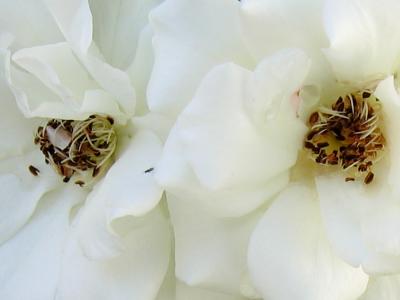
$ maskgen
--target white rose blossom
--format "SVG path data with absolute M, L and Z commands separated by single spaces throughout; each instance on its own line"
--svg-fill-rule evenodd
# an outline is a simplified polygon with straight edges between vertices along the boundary
M 0 299 L 155 299 L 159 300 L 330 299 L 400 299 L 400 222 L 397 125 L 399 115 L 398 73 L 400 62 L 400 30 L 397 19 L 400 4 L 392 0 L 377 3 L 371 0 L 200 0 L 120 0 L 70 0 L 12 1 L 0 0 L 0 125 L 0 186 L 2 193 L 0 200 Z M 61 164 L 50 150 L 57 146 L 61 154 L 75 145 L 95 161 L 95 167 L 85 172 L 86 157 L 77 167 L 67 157 Z M 111 158 L 99 146 L 111 132 L 117 147 Z M 81 142 L 92 119 L 97 121 L 92 137 Z M 78 168 L 71 173 L 65 171 L 65 166 Z
M 165 187 L 175 235 L 175 258 L 176 276 L 188 285 L 220 291 L 233 295 L 269 299 L 358 299 L 362 294 L 365 299 L 378 299 L 379 294 L 398 293 L 398 276 L 384 276 L 398 273 L 398 206 L 396 121 L 398 96 L 394 75 L 398 69 L 399 47 L 396 14 L 399 5 L 394 1 L 384 1 L 382 5 L 369 1 L 278 1 L 264 0 L 187 2 L 182 0 L 169 0 L 152 12 L 151 23 L 154 29 L 155 65 L 150 82 L 149 105 L 151 110 L 172 116 L 179 115 L 166 143 L 160 163 L 155 167 L 156 179 Z M 359 144 L 372 153 L 360 158 L 341 158 L 340 166 L 345 172 L 336 167 L 319 167 L 315 156 L 303 147 L 308 131 L 304 129 L 312 112 L 321 110 L 321 116 L 331 116 L 330 106 L 351 93 L 361 106 L 353 108 L 353 115 L 364 115 L 363 124 L 362 138 Z M 165 75 L 175 69 L 174 77 Z M 352 122 L 348 130 L 354 130 Z
M 151 46 L 152 33 L 147 24 L 148 12 L 161 1 L 120 1 L 116 3 L 105 1 L 4 1 L 0 2 L 1 105 L 0 188 L 2 192 L 0 199 L 0 262 L 0 299 L 155 299 L 168 268 L 171 248 L 169 223 L 165 205 L 159 204 L 163 190 L 155 181 L 151 172 L 161 153 L 162 141 L 169 126 L 165 118 L 148 112 L 145 96 L 147 83 L 153 61 Z M 65 155 L 64 147 L 75 146 L 90 158 L 95 159 L 94 149 L 98 149 L 101 157 L 101 148 L 113 143 L 115 135 L 117 145 L 112 157 L 107 157 L 109 166 L 102 165 L 98 176 L 93 168 L 86 172 L 79 165 L 72 175 L 64 169 L 73 165 L 69 158 L 57 163 L 55 153 L 47 154 L 45 164 L 45 150 L 57 145 L 59 155 Z M 83 143 L 70 127 L 83 135 L 92 130 L 92 134 Z M 102 130 L 111 135 L 101 146 Z M 39 142 L 34 143 L 34 136 L 37 131 L 42 134 Z M 57 125 L 55 130 L 50 127 L 51 122 Z M 92 122 L 93 127 L 86 126 Z

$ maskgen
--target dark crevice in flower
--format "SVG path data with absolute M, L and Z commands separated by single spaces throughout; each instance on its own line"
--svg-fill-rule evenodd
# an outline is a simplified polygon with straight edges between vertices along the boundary
M 347 173 L 346 181 L 353 181 L 357 178 L 364 177 L 364 183 L 368 184 L 373 181 L 374 175 L 372 168 L 375 162 L 379 159 L 385 144 L 385 140 L 380 128 L 380 103 L 378 99 L 373 96 L 370 91 L 363 91 L 354 93 L 338 98 L 331 108 L 321 107 L 310 115 L 309 120 L 310 129 L 305 138 L 304 147 L 310 151 L 312 158 L 317 164 L 329 166 L 335 166 L 339 167 Z
M 68 182 L 73 175 L 77 173 L 90 172 L 92 177 L 96 177 L 100 172 L 107 165 L 115 150 L 117 141 L 117 136 L 113 126 L 114 122 L 112 118 L 108 116 L 92 115 L 87 119 L 82 121 L 54 119 L 48 121 L 46 125 L 38 128 L 33 142 L 38 145 L 45 157 L 45 162 L 52 165 L 55 169 L 63 178 L 63 182 Z M 75 183 L 80 186 L 86 184 L 81 180 L 77 180 Z

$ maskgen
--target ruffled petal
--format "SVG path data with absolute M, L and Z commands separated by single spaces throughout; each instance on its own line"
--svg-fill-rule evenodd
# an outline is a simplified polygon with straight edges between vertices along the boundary
M 98 1 L 93 1 L 94 4 L 89 6 L 88 0 L 77 0 L 69 1 L 67 6 L 64 1 L 56 0 L 46 0 L 46 4 L 67 40 L 72 49 L 79 60 L 85 67 L 87 71 L 100 86 L 104 90 L 115 98 L 123 111 L 129 115 L 133 115 L 135 108 L 135 92 L 133 88 L 128 75 L 123 71 L 110 65 L 105 59 L 97 45 L 93 43 L 92 36 L 97 33 L 96 28 L 93 28 L 93 19 L 91 10 L 91 6 L 99 4 L 98 8 L 105 4 Z M 129 32 L 140 29 L 129 27 Z M 113 32 L 114 28 L 109 28 L 110 32 Z M 108 44 L 115 46 L 113 41 Z M 102 21 L 103 23 L 107 20 L 103 17 Z M 135 39 L 132 43 L 137 44 Z M 119 6 L 115 5 L 117 11 Z M 101 13 L 101 9 L 96 13 Z M 97 21 L 95 25 L 100 25 Z M 97 15 L 96 19 L 100 18 Z M 114 21 L 116 20 L 114 15 Z
M 107 62 L 114 67 L 121 69 L 126 69 L 132 62 L 135 56 L 142 30 L 148 22 L 148 15 L 151 9 L 159 4 L 162 0 L 120 0 L 111 2 L 107 0 L 90 0 L 89 4 L 93 20 L 93 39 Z
M 355 299 L 363 293 L 367 285 L 368 277 L 360 268 L 355 268 L 347 264 L 335 255 L 326 237 L 319 215 L 318 203 L 309 189 L 301 186 L 291 186 L 281 194 L 267 211 L 255 229 L 250 241 L 248 257 L 248 262 L 250 274 L 257 289 L 265 299 L 303 299 L 307 300 L 318 299 Z
M 246 253 L 249 237 L 260 214 L 256 212 L 250 215 L 239 218 L 220 218 L 211 215 L 200 206 L 185 198 L 178 198 L 171 195 L 167 195 L 168 203 L 175 235 L 175 260 L 176 276 L 188 285 L 207 289 L 211 289 L 237 295 L 240 295 L 240 286 L 243 275 L 246 270 Z
M 243 38 L 248 48 L 256 60 L 259 61 L 271 54 L 284 48 L 299 48 L 303 49 L 311 59 L 312 63 L 310 73 L 307 78 L 306 83 L 315 85 L 322 88 L 324 94 L 331 92 L 330 84 L 333 85 L 333 76 L 328 62 L 321 51 L 321 48 L 328 46 L 328 40 L 323 29 L 323 19 L 322 14 L 324 1 L 320 0 L 309 0 L 301 2 L 294 0 L 285 1 L 275 0 L 263 1 L 265 0 L 247 0 L 242 3 L 241 15 Z
M 374 185 L 366 188 L 364 184 L 356 182 L 346 183 L 339 174 L 317 178 L 317 186 L 321 207 L 321 211 L 328 235 L 334 248 L 343 259 L 354 266 L 362 265 L 365 271 L 369 273 L 389 273 L 398 272 L 400 265 L 399 246 L 400 237 L 399 233 L 400 227 L 399 217 L 400 213 L 400 206 L 396 198 L 392 197 L 383 183 Z
M 125 232 L 122 241 L 125 247 L 124 251 L 112 259 L 98 260 L 91 260 L 86 257 L 79 245 L 79 238 L 73 233 L 66 247 L 63 259 L 60 282 L 58 286 L 56 299 L 60 300 L 79 299 L 95 300 L 102 299 L 137 299 L 150 300 L 155 298 L 166 274 L 169 262 L 170 250 L 170 241 L 169 224 L 162 211 L 158 208 L 140 220 L 140 227 L 137 220 L 123 220 L 119 225 Z
M 155 181 L 151 170 L 161 154 L 161 143 L 155 135 L 149 132 L 144 131 L 136 133 L 135 137 L 124 147 L 125 149 L 117 156 L 117 160 L 109 170 L 104 178 L 96 186 L 94 190 L 89 196 L 87 202 L 82 210 L 79 224 L 77 227 L 77 236 L 86 256 L 93 258 L 107 258 L 116 256 L 125 248 L 119 237 L 123 234 L 117 230 L 119 226 L 115 227 L 119 219 L 127 216 L 142 217 L 156 207 L 160 200 L 163 191 Z
M 26 115 L 30 117 L 34 116 L 43 117 L 69 119 L 83 119 L 94 113 L 101 113 L 111 115 L 121 122 L 125 122 L 127 118 L 120 109 L 119 104 L 112 96 L 103 90 L 91 77 L 74 55 L 67 43 L 60 43 L 59 44 L 49 45 L 23 49 L 17 52 L 13 55 L 12 60 L 27 71 L 22 71 L 12 65 L 9 66 L 9 83 L 14 92 L 16 98 L 20 107 Z
M 61 0 L 43 0 L 47 8 L 53 16 L 60 30 L 63 34 L 66 40 L 72 44 L 74 48 L 83 53 L 87 52 L 92 42 L 93 27 L 91 14 L 88 0 L 71 0 L 66 3 Z
M 202 78 L 215 65 L 231 61 L 248 65 L 253 65 L 241 39 L 239 16 L 240 2 L 228 0 L 217 1 L 209 0 L 198 1 L 173 0 L 166 1 L 151 13 L 151 23 L 155 35 L 153 40 L 155 55 L 155 63 L 148 89 L 148 102 L 151 110 L 175 117 L 185 106 L 189 102 Z
M 45 195 L 37 210 L 28 223 L 15 236 L 0 247 L 0 259 L 2 263 L 0 270 L 0 298 L 12 300 L 29 299 L 51 300 L 54 299 L 56 286 L 59 278 L 61 263 L 61 258 L 69 229 L 69 225 L 70 211 L 72 206 L 83 200 L 86 193 L 79 188 L 71 186 L 64 189 L 51 192 Z M 3 194 L 7 192 L 2 188 Z
M 307 73 L 309 65 L 308 59 L 299 50 L 289 50 L 276 55 L 260 63 L 254 73 L 233 64 L 227 64 L 217 67 L 206 76 L 192 101 L 179 117 L 167 141 L 161 160 L 156 169 L 156 175 L 161 184 L 169 189 L 175 194 L 184 192 L 191 199 L 203 202 L 218 214 L 233 215 L 245 214 L 259 206 L 269 197 L 284 187 L 288 179 L 288 170 L 296 161 L 298 150 L 301 146 L 306 127 L 296 116 L 295 109 L 292 105 L 292 96 L 298 92 Z M 195 195 L 203 191 L 203 195 Z M 204 192 L 209 196 L 204 198 Z
M 393 73 L 398 66 L 398 62 L 400 54 L 400 25 L 398 21 L 398 12 L 400 9 L 400 3 L 395 0 L 385 1 L 384 6 L 373 0 L 362 1 L 356 0 L 327 0 L 325 10 L 325 28 L 330 41 L 330 46 L 326 51 L 326 55 L 338 79 L 347 83 L 360 84 L 364 84 L 369 81 L 379 79 Z

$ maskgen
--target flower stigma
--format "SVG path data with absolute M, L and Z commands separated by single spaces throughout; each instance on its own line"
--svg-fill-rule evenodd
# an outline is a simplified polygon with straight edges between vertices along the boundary
M 371 91 L 359 91 L 339 98 L 332 104 L 331 108 L 321 106 L 310 115 L 308 122 L 310 128 L 305 138 L 304 146 L 310 153 L 312 158 L 317 164 L 322 165 L 340 168 L 346 175 L 345 181 L 354 181 L 362 177 L 365 184 L 371 183 L 374 178 L 372 167 L 380 158 L 385 145 L 385 139 L 379 126 L 381 122 L 380 113 L 381 109 L 381 105 L 378 99 L 372 95 Z
M 35 135 L 34 143 L 39 145 L 41 151 L 44 155 L 46 164 L 51 164 L 58 174 L 62 176 L 64 182 L 68 182 L 73 175 L 78 175 L 83 176 L 89 174 L 93 178 L 95 177 L 110 164 L 112 156 L 116 148 L 117 136 L 113 126 L 115 121 L 109 116 L 92 115 L 83 121 L 75 120 L 52 119 L 44 126 L 39 126 Z M 80 177 L 75 183 L 81 187 L 86 183 Z

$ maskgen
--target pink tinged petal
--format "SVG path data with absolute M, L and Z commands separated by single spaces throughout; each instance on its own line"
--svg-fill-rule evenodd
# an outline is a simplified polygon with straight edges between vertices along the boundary
M 248 213 L 263 203 L 271 196 L 284 187 L 288 179 L 288 170 L 296 161 L 298 150 L 301 146 L 306 127 L 297 117 L 291 103 L 292 94 L 300 88 L 309 68 L 309 61 L 300 50 L 286 50 L 261 62 L 253 73 L 234 64 L 227 64 L 216 67 L 205 77 L 194 98 L 179 117 L 169 136 L 160 162 L 156 170 L 156 176 L 162 185 L 172 190 L 174 194 L 183 192 L 191 198 L 201 199 L 214 213 L 236 216 Z M 195 193 L 207 194 L 211 197 L 196 197 Z
M 69 221 L 71 207 L 84 199 L 85 193 L 80 188 L 72 187 L 66 187 L 65 189 L 54 191 L 45 195 L 42 200 L 36 211 L 27 224 L 12 238 L 5 243 L 0 248 L 0 260 L 2 263 L 0 270 L 0 298 L 9 300 L 32 299 L 49 300 L 54 299 L 56 287 L 59 277 L 61 262 L 61 257 L 64 251 L 65 242 L 69 229 Z
M 308 188 L 294 185 L 282 192 L 264 215 L 254 231 L 250 241 L 248 256 L 248 262 L 250 274 L 257 289 L 265 299 L 305 299 L 309 300 L 316 299 L 355 299 L 363 293 L 367 285 L 368 277 L 360 268 L 355 268 L 347 264 L 336 256 L 327 239 L 319 214 L 318 203 L 314 198 L 313 194 Z
M 235 295 L 240 295 L 240 286 L 243 275 L 246 270 L 246 252 L 249 237 L 259 216 L 259 213 L 253 213 L 249 215 L 238 218 L 222 218 L 211 215 L 200 206 L 183 197 L 181 198 L 170 195 L 167 195 L 168 203 L 175 235 L 175 271 L 177 278 L 189 285 L 201 288 L 210 289 L 221 291 Z
M 173 0 L 166 1 L 151 13 L 151 24 L 155 34 L 154 39 L 155 63 L 148 89 L 148 102 L 150 110 L 172 116 L 176 116 L 192 98 L 200 81 L 211 68 L 219 64 L 231 61 L 248 65 L 254 65 L 242 41 L 242 36 L 240 31 L 239 16 L 240 2 L 228 0 L 217 1 L 209 0 L 197 1 Z
M 393 73 L 398 66 L 398 62 L 400 50 L 400 25 L 398 21 L 398 12 L 400 8 L 400 3 L 395 0 L 385 1 L 384 5 L 372 0 L 363 1 L 353 0 L 330 0 L 326 2 L 324 19 L 326 31 L 330 41 L 330 46 L 325 52 L 338 79 L 346 82 L 364 84 L 368 81 L 379 79 Z
M 60 300 L 79 299 L 93 300 L 106 299 L 135 299 L 148 300 L 155 299 L 168 268 L 170 252 L 170 237 L 168 221 L 159 208 L 139 220 L 123 220 L 119 225 L 125 232 L 121 240 L 125 247 L 124 251 L 112 259 L 96 260 L 88 259 L 79 245 L 79 238 L 73 233 L 66 247 L 62 265 L 61 276 L 57 291 L 56 299 Z

